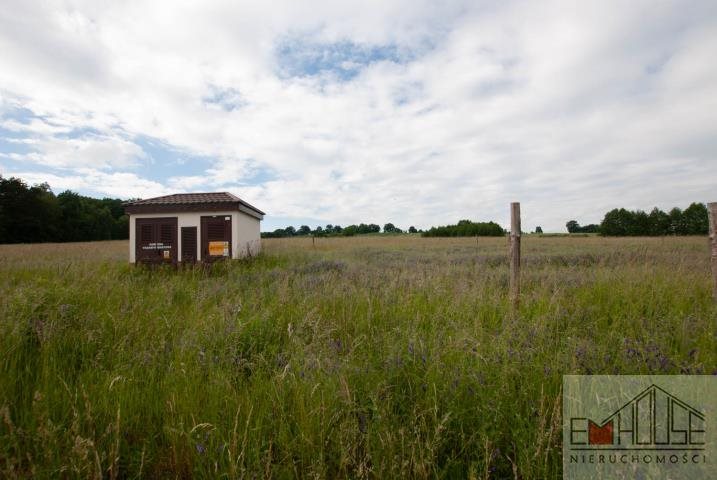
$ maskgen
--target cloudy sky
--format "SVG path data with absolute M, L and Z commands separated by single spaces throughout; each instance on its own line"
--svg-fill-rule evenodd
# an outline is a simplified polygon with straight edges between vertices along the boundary
M 521 201 L 524 228 L 559 232 L 570 218 L 584 224 L 599 221 L 609 208 L 685 207 L 692 201 L 717 201 L 717 1 L 619 1 L 511 2 L 391 0 L 258 2 L 110 1 L 4 1 L 0 14 L 0 175 L 21 177 L 32 183 L 47 181 L 56 193 L 68 188 L 91 196 L 146 197 L 185 191 L 230 191 L 267 212 L 264 231 L 287 225 L 391 221 L 400 227 L 426 227 L 462 219 L 493 220 L 508 226 L 508 202 Z

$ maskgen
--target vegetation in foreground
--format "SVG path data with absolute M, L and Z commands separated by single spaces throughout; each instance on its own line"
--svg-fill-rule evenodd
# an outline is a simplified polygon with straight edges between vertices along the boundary
M 516 319 L 508 315 L 506 242 L 505 238 L 443 239 L 396 236 L 316 239 L 267 240 L 259 258 L 186 270 L 132 268 L 126 262 L 127 242 L 79 244 L 0 246 L 0 476 L 49 478 L 292 477 L 331 478 L 559 478 L 561 473 L 561 375 L 567 373 L 717 373 L 716 312 L 710 297 L 709 257 L 705 238 L 524 238 L 523 301 Z

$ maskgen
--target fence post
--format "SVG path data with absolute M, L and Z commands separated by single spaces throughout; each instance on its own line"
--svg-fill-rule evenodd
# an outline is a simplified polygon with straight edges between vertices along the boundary
M 513 311 L 517 311 L 519 305 L 520 289 L 520 242 L 521 232 L 520 203 L 514 201 L 511 205 L 511 221 L 510 244 L 510 292 Z
M 710 246 L 711 256 L 711 265 L 713 281 L 713 298 L 716 303 L 717 301 L 717 202 L 708 203 L 709 229 Z

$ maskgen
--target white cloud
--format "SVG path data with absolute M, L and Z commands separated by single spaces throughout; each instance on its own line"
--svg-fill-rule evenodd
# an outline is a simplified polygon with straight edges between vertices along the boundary
M 173 188 L 179 191 L 193 191 L 207 184 L 207 178 L 204 176 L 184 176 L 182 177 L 170 177 L 167 182 Z
M 13 132 L 26 134 L 47 135 L 66 133 L 70 132 L 72 129 L 66 126 L 61 126 L 55 125 L 50 122 L 46 122 L 37 118 L 35 118 L 28 122 L 22 122 L 15 120 L 7 120 L 0 122 L 0 128 Z
M 138 165 L 139 160 L 147 157 L 141 147 L 134 143 L 121 138 L 101 135 L 87 135 L 77 138 L 46 135 L 53 128 L 47 129 L 40 127 L 33 126 L 27 129 L 19 129 L 25 133 L 36 134 L 37 138 L 21 139 L 8 139 L 12 143 L 24 143 L 31 147 L 31 152 L 24 154 L 8 154 L 9 158 L 22 159 L 27 162 L 54 169 L 77 169 L 81 168 L 108 169 L 121 169 Z
M 157 182 L 150 181 L 142 178 L 133 173 L 123 172 L 117 172 L 109 173 L 88 168 L 84 168 L 77 170 L 76 174 L 64 175 L 33 171 L 13 171 L 7 172 L 7 176 L 21 178 L 30 184 L 49 183 L 56 194 L 68 189 L 74 191 L 83 190 L 98 196 L 108 195 L 114 198 L 145 198 L 158 195 L 177 193 L 175 189 L 168 188 Z
M 717 48 L 717 5 L 713 2 L 630 2 L 423 2 L 399 0 L 363 2 L 285 2 L 281 5 L 226 1 L 189 5 L 164 2 L 123 2 L 100 5 L 93 2 L 7 5 L 0 14 L 0 115 L 8 111 L 8 102 L 32 111 L 36 118 L 29 122 L 8 118 L 0 126 L 34 140 L 30 155 L 7 151 L 4 157 L 47 167 L 44 179 L 71 184 L 87 173 L 106 194 L 130 195 L 111 186 L 125 177 L 133 191 L 149 196 L 175 190 L 230 189 L 275 216 L 324 218 L 333 223 L 370 221 L 423 226 L 465 218 L 494 219 L 507 225 L 509 201 L 522 200 L 527 228 L 561 229 L 571 217 L 585 223 L 598 221 L 603 212 L 618 205 L 639 208 L 685 206 L 692 201 L 709 201 L 717 176 L 712 166 L 717 148 L 713 127 L 717 122 L 717 71 L 711 59 Z M 351 44 L 364 53 L 385 47 L 401 53 L 402 62 L 338 56 L 336 68 L 350 70 L 356 77 L 340 79 L 325 76 L 281 76 L 277 46 L 286 39 L 303 40 L 305 48 Z M 156 138 L 187 154 L 217 159 L 204 175 L 180 167 L 158 180 L 143 179 L 132 169 L 147 157 L 131 139 L 138 135 Z M 273 174 L 254 186 L 250 180 L 265 170 Z M 98 132 L 74 137 L 66 133 L 80 130 Z

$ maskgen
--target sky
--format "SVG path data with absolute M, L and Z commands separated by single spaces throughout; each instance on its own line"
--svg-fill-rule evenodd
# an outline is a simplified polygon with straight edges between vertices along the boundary
M 0 11 L 0 175 L 35 183 L 48 182 L 55 193 L 68 189 L 95 197 L 144 198 L 179 192 L 229 191 L 266 212 L 262 231 L 286 226 L 391 222 L 401 228 L 425 228 L 469 219 L 509 225 L 509 202 L 520 201 L 524 230 L 564 231 L 567 220 L 597 224 L 609 209 L 685 208 L 692 202 L 717 201 L 717 3 L 713 1 L 433 1 L 413 0 L 313 1 L 47 1 L 5 0 Z

